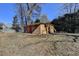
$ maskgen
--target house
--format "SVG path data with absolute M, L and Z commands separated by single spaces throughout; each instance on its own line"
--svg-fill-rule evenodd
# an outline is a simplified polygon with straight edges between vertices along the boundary
M 8 28 L 5 24 L 1 23 L 0 24 L 0 32 L 9 33 L 14 33 L 15 31 L 9 27 Z
M 0 24 L 0 31 L 3 32 L 7 27 L 5 24 L 1 23 Z
M 49 23 L 37 23 L 35 24 L 27 25 L 26 28 L 27 29 L 27 33 L 38 34 L 43 34 L 54 33 L 56 31 L 54 27 L 55 26 Z

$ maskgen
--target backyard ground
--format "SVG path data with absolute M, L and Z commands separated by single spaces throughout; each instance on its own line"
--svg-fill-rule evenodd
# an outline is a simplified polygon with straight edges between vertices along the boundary
M 63 56 L 74 55 L 78 55 L 79 57 L 79 34 L 75 34 L 63 33 L 50 34 L 46 35 L 33 35 L 25 33 L 0 33 L 0 55 L 3 56 Z

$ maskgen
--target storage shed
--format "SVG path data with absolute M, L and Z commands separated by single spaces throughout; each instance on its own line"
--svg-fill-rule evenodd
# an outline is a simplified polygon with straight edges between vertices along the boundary
M 27 25 L 26 28 L 27 29 L 27 33 L 38 34 L 43 34 L 54 33 L 56 31 L 54 27 L 55 26 L 49 23 L 37 23 L 35 24 Z

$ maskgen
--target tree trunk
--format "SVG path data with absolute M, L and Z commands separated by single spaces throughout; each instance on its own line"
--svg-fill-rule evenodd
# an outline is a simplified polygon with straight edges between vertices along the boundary
M 23 17 L 21 17 L 21 32 L 24 32 L 24 24 Z
M 27 32 L 27 18 L 25 16 L 25 21 L 24 32 Z

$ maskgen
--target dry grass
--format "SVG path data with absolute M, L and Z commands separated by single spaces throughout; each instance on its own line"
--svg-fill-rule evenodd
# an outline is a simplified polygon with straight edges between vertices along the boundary
M 79 46 L 77 42 L 76 44 L 73 42 L 73 38 L 75 38 L 71 36 L 59 35 L 33 35 L 25 33 L 0 33 L 0 55 L 3 55 L 1 56 L 6 55 L 18 55 L 16 56 L 21 55 L 21 56 L 24 55 L 22 56 L 27 55 L 70 55 L 68 54 L 72 55 L 79 55 L 78 51 L 76 54 L 75 54 L 76 50 L 75 52 L 76 48 L 78 48 Z M 73 51 L 66 53 L 68 52 L 65 52 L 65 50 L 69 51 L 72 50 Z M 67 50 L 69 48 L 71 49 L 69 50 Z M 73 46 L 73 48 L 70 48 L 71 47 Z M 64 51 L 65 53 L 62 52 Z M 79 52 L 79 49 L 78 50 Z

